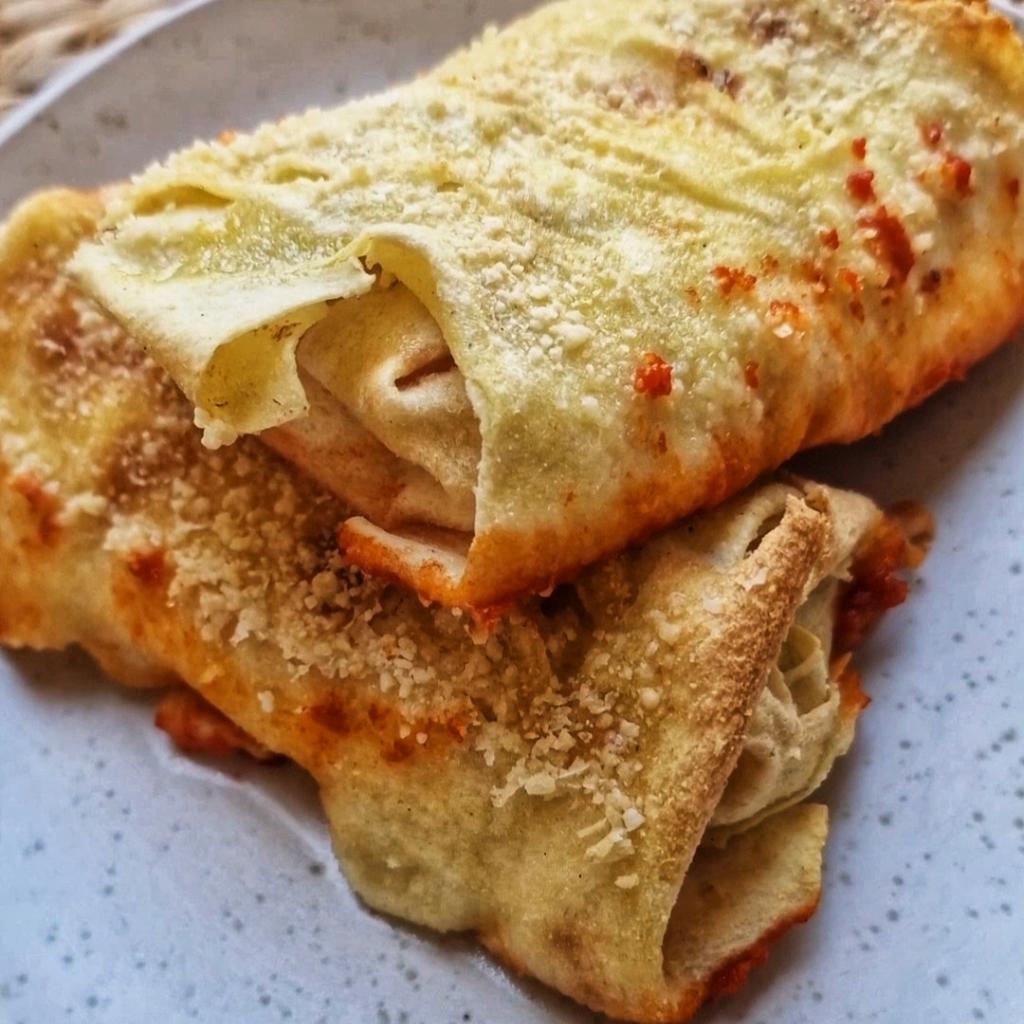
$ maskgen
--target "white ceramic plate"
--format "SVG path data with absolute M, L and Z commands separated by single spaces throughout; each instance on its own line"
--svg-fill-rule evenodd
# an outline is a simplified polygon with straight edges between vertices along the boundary
M 112 687 L 80 656 L 0 656 L 0 1020 L 11 1024 L 185 1022 L 446 1024 L 591 1020 L 565 1000 L 508 976 L 465 939 L 441 939 L 367 912 L 352 896 L 334 863 L 312 785 L 293 769 L 193 762 L 174 753 L 151 724 L 152 702 Z M 1024 1022 L 1024 636 L 1024 348 L 1016 343 L 872 442 L 803 459 L 802 467 L 830 481 L 853 484 L 885 502 L 909 495 L 928 502 L 938 515 L 939 539 L 908 606 L 889 617 L 859 658 L 873 699 L 854 750 L 825 789 L 833 814 L 824 903 L 816 919 L 787 938 L 743 993 L 709 1009 L 705 1023 Z M 34 188 L 58 183 L 88 185 L 116 178 L 188 140 L 371 89 L 424 68 L 490 20 L 506 20 L 529 0 L 224 0 L 195 4 L 152 34 L 122 41 L 74 70 L 0 129 L 0 211 Z

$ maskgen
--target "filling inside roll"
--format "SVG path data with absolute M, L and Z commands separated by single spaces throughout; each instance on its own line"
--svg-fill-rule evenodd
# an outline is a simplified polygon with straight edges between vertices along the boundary
M 309 414 L 263 432 L 264 441 L 383 529 L 434 527 L 470 534 L 473 530 L 481 444 L 478 422 L 467 393 L 465 382 L 433 317 L 407 288 L 398 282 L 378 285 L 364 295 L 332 303 L 326 316 L 305 332 L 297 351 L 298 370 L 309 401 Z
M 824 778 L 836 757 L 846 752 L 853 737 L 853 722 L 864 701 L 852 673 L 847 674 L 846 658 L 831 659 L 841 582 L 835 574 L 820 583 L 800 608 L 752 716 L 742 753 L 708 827 L 747 828 L 814 791 Z

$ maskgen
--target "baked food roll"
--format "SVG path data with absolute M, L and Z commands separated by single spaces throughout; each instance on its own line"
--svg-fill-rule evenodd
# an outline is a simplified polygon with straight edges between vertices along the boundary
M 507 963 L 612 1016 L 639 1021 L 683 1020 L 710 996 L 737 986 L 774 939 L 813 912 L 819 896 L 827 809 L 807 799 L 848 746 L 864 699 L 847 652 L 872 614 L 902 599 L 903 534 L 867 498 L 801 481 L 765 483 L 711 512 L 687 520 L 482 629 L 471 616 L 435 605 L 344 563 L 334 542 L 334 527 L 346 511 L 336 498 L 252 437 L 218 452 L 201 446 L 188 401 L 139 346 L 80 292 L 65 266 L 76 245 L 93 234 L 104 203 L 96 196 L 51 191 L 16 210 L 0 241 L 0 553 L 6 572 L 0 594 L 0 640 L 11 646 L 86 648 L 117 680 L 146 686 L 181 680 L 234 723 L 227 733 L 186 703 L 165 707 L 161 721 L 185 743 L 283 753 L 319 781 L 337 853 L 350 883 L 370 906 L 438 930 L 472 930 Z
M 348 559 L 444 603 L 486 611 L 547 587 L 697 508 L 713 506 L 802 448 L 863 437 L 955 376 L 1005 339 L 1021 318 L 1024 253 L 1019 194 L 1024 158 L 1024 59 L 1010 25 L 978 2 L 897 0 L 726 2 L 722 0 L 566 0 L 486 36 L 419 80 L 334 110 L 316 111 L 176 153 L 109 196 L 100 239 L 83 247 L 73 266 L 89 290 L 142 341 L 192 401 L 211 445 L 256 432 L 359 511 L 340 530 Z

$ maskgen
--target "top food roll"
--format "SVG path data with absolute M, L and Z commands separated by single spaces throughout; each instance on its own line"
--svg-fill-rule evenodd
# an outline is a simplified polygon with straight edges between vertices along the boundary
M 193 146 L 107 193 L 103 235 L 82 245 L 72 266 L 86 286 L 143 343 L 189 397 L 211 446 L 254 432 L 361 513 L 343 522 L 338 535 L 349 561 L 442 603 L 493 613 L 696 509 L 716 504 L 802 448 L 869 434 L 1000 344 L 1024 314 L 1024 245 L 1018 184 L 1024 173 L 1024 53 L 1008 24 L 981 4 L 954 0 L 848 0 L 844 2 L 699 0 L 571 0 L 546 7 L 458 53 L 430 74 L 382 94 Z

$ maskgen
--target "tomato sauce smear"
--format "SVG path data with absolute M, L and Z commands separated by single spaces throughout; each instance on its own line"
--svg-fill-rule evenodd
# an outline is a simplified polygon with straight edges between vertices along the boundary
M 636 392 L 653 399 L 670 395 L 673 387 L 672 366 L 656 353 L 649 352 L 644 354 L 642 361 L 636 368 L 634 372 L 633 386 Z
M 922 506 L 913 502 L 904 502 L 892 507 L 859 550 L 850 568 L 851 578 L 840 599 L 836 617 L 833 656 L 854 650 L 861 643 L 867 633 L 886 611 L 904 602 L 909 590 L 906 580 L 899 575 L 902 569 L 915 567 L 923 561 L 934 534 L 934 522 L 929 512 Z
M 901 220 L 889 212 L 884 205 L 879 207 L 872 213 L 858 218 L 858 225 L 871 233 L 868 242 L 868 247 L 879 261 L 889 268 L 892 278 L 891 283 L 904 284 L 915 264 L 916 259 L 910 238 Z

